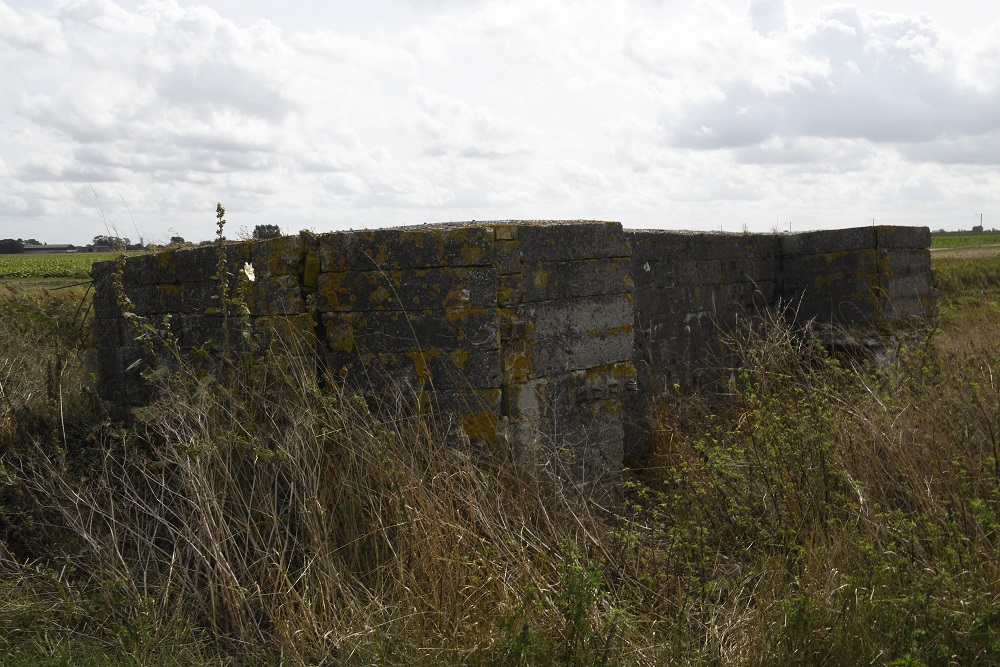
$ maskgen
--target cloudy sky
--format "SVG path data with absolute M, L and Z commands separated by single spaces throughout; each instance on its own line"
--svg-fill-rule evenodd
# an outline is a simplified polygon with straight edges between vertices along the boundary
M 176 234 L 195 241 L 213 237 L 216 201 L 227 206 L 231 238 L 270 222 L 289 232 L 460 220 L 543 218 L 617 220 L 630 227 L 772 231 L 882 224 L 911 224 L 951 229 L 1000 226 L 1000 7 L 981 0 L 865 0 L 860 6 L 808 0 L 154 0 L 0 0 L 0 236 L 82 244 L 109 231 L 161 242 Z

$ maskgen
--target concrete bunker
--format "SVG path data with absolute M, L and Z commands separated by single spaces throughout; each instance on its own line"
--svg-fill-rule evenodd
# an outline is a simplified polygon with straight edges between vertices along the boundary
M 732 326 L 745 314 L 795 300 L 797 316 L 858 339 L 887 337 L 932 322 L 935 303 L 927 228 L 873 227 L 791 234 L 727 234 L 625 229 L 618 223 L 594 221 L 499 221 L 431 225 L 311 234 L 224 245 L 228 266 L 253 265 L 256 277 L 246 297 L 253 328 L 271 339 L 303 343 L 339 381 L 377 390 L 386 383 L 403 383 L 415 399 L 453 417 L 469 437 L 545 461 L 560 451 L 570 451 L 591 480 L 619 471 L 636 438 L 626 438 L 627 424 L 643 424 L 647 404 L 670 387 L 688 383 L 716 345 L 718 327 Z M 221 334 L 223 319 L 218 313 L 217 247 L 202 247 L 127 258 L 120 281 L 135 314 L 160 322 L 167 315 L 181 349 L 192 349 Z M 119 415 L 149 399 L 148 388 L 133 367 L 144 351 L 127 325 L 116 294 L 114 261 L 95 264 L 95 359 L 101 397 Z

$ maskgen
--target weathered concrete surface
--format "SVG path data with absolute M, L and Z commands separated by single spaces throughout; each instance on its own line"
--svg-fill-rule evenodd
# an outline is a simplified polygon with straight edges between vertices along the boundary
M 763 235 L 624 230 L 619 223 L 592 221 L 497 221 L 309 234 L 222 246 L 227 279 L 218 280 L 220 247 L 170 251 L 127 259 L 121 271 L 127 316 L 115 288 L 115 262 L 94 265 L 94 356 L 101 396 L 121 414 L 151 397 L 139 374 L 145 347 L 127 321 L 138 321 L 186 350 L 228 338 L 238 348 L 247 329 L 258 349 L 276 345 L 315 357 L 332 376 L 353 390 L 377 396 L 401 388 L 415 410 L 449 415 L 470 439 L 544 461 L 569 456 L 583 479 L 596 480 L 615 473 L 638 443 L 652 403 L 674 386 L 691 387 L 712 356 L 720 354 L 719 335 L 773 307 L 786 307 L 791 318 L 880 336 L 933 321 L 935 308 L 927 229 L 874 227 L 784 235 Z M 222 286 L 249 309 L 248 318 L 220 316 Z M 256 281 L 240 276 L 245 262 L 253 265 Z
M 230 296 L 239 295 L 250 310 L 250 324 L 259 345 L 289 342 L 311 346 L 332 375 L 355 390 L 379 394 L 390 385 L 410 396 L 417 410 L 436 410 L 451 414 L 470 438 L 518 452 L 548 456 L 569 453 L 587 478 L 594 479 L 620 468 L 623 430 L 622 386 L 634 388 L 632 362 L 632 276 L 629 244 L 620 224 L 605 222 L 502 221 L 312 234 L 224 247 Z M 156 326 L 169 314 L 169 334 L 184 349 L 224 337 L 219 309 L 218 248 L 207 247 L 128 259 L 122 281 L 132 311 Z M 125 325 L 113 282 L 114 263 L 104 263 L 95 270 L 97 359 L 103 397 L 124 409 L 147 397 L 135 370 L 127 371 L 144 351 Z M 240 318 L 230 318 L 228 336 L 238 341 L 244 325 Z M 251 283 L 238 277 L 245 262 L 252 263 L 257 279 Z
M 831 342 L 840 345 L 876 341 L 913 327 L 925 327 L 935 319 L 935 297 L 929 252 L 930 236 L 927 228 L 864 227 L 851 229 L 772 235 L 630 231 L 634 280 L 634 360 L 639 386 L 638 406 L 631 410 L 626 456 L 642 446 L 647 419 L 655 410 L 655 403 L 676 386 L 686 390 L 699 383 L 702 369 L 712 366 L 723 352 L 718 336 L 737 327 L 741 320 L 754 319 L 769 309 L 781 308 L 797 326 L 812 321 Z
M 658 230 L 628 231 L 632 244 L 632 261 L 636 287 L 634 297 L 635 349 L 633 353 L 642 396 L 659 396 L 675 385 L 686 387 L 696 384 L 699 371 L 713 355 L 718 354 L 717 333 L 735 327 L 740 319 L 773 305 L 778 292 L 782 258 L 779 237 L 772 235 L 670 232 Z

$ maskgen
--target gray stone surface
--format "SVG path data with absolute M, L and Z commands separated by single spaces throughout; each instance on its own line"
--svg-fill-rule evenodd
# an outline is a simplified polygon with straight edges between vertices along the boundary
M 867 339 L 929 323 L 936 311 L 927 229 L 876 227 L 776 235 L 731 234 L 622 229 L 619 223 L 592 221 L 490 221 L 312 234 L 224 245 L 229 298 L 244 297 L 250 313 L 246 322 L 235 307 L 229 320 L 222 318 L 217 246 L 171 251 L 126 259 L 122 282 L 135 320 L 186 350 L 228 338 L 235 353 L 253 354 L 272 346 L 315 357 L 318 366 L 374 400 L 406 395 L 415 410 L 442 416 L 447 431 L 547 461 L 568 458 L 586 480 L 612 476 L 642 445 L 641 427 L 665 392 L 699 384 L 706 368 L 726 362 L 719 335 L 778 306 L 799 324 L 812 320 L 828 329 L 849 327 L 845 339 Z M 93 356 L 102 397 L 120 415 L 151 397 L 140 375 L 145 346 L 122 314 L 114 283 L 115 262 L 94 266 Z M 246 261 L 252 263 L 257 279 L 251 284 L 239 276 Z

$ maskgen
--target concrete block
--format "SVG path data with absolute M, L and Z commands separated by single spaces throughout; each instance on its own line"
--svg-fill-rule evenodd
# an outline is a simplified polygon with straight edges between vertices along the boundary
M 781 234 L 780 239 L 781 251 L 786 261 L 791 257 L 798 255 L 811 255 L 834 251 L 849 251 L 877 247 L 877 232 L 875 227 L 859 227 L 846 229 L 814 231 L 791 234 Z
M 630 335 L 633 322 L 631 294 L 610 294 L 600 296 L 531 303 L 519 306 L 516 310 L 520 319 L 533 323 L 532 340 L 543 340 L 554 337 L 567 337 L 574 338 L 583 333 L 583 340 L 601 332 L 621 332 Z
M 264 316 L 254 318 L 252 328 L 254 340 L 260 349 L 269 349 L 297 354 L 307 353 L 315 357 L 317 343 L 316 329 L 312 314 L 299 314 L 297 315 L 286 315 Z
M 361 387 L 383 387 L 431 390 L 470 388 L 497 388 L 501 385 L 499 349 L 462 349 L 447 351 L 437 348 L 400 351 L 389 351 L 382 348 L 369 348 L 360 342 L 351 353 L 337 352 L 329 354 L 328 364 L 333 374 Z
M 571 371 L 584 370 L 608 364 L 624 362 L 632 359 L 633 347 L 632 325 L 612 330 L 599 330 L 589 334 L 584 338 L 577 336 L 557 336 L 542 339 L 530 345 L 531 370 L 530 377 L 537 378 Z
M 417 227 L 391 228 L 329 233 L 319 236 L 319 252 L 321 273 L 352 270 L 369 271 L 375 270 L 481 266 L 490 265 L 493 257 L 494 229 L 478 224 L 455 224 L 451 225 L 425 225 Z
M 927 292 L 916 294 L 908 294 L 892 296 L 885 295 L 881 300 L 881 306 L 886 323 L 893 324 L 917 324 L 926 326 L 932 322 L 933 316 L 933 300 Z
M 797 323 L 802 324 L 809 320 L 815 320 L 821 324 L 850 324 L 861 323 L 878 324 L 882 318 L 882 311 L 879 295 L 870 295 L 865 298 L 825 298 L 808 299 L 796 304 L 792 304 L 787 312 L 789 316 L 793 316 Z
M 804 254 L 788 257 L 783 262 L 783 279 L 789 282 L 807 282 L 816 278 L 829 279 L 844 276 L 863 276 L 879 274 L 879 260 L 877 251 L 873 247 L 853 250 L 836 250 L 812 254 Z
M 320 312 L 360 312 L 376 310 L 414 310 L 441 309 L 453 307 L 484 308 L 495 306 L 497 298 L 497 274 L 493 267 L 480 267 L 440 268 L 375 271 L 353 271 L 319 274 L 315 304 Z
M 116 294 L 109 280 L 102 277 L 99 282 L 95 279 L 92 303 L 95 318 L 106 319 L 121 317 L 121 311 L 118 304 Z
M 235 317 L 224 318 L 220 315 L 182 315 L 173 316 L 170 323 L 173 331 L 181 347 L 187 351 L 208 344 L 216 349 L 224 350 L 227 340 L 231 351 L 237 353 L 244 351 L 249 351 L 250 341 L 245 338 L 243 334 L 247 327 L 241 318 Z M 252 332 L 252 320 L 248 329 Z
M 879 252 L 884 272 L 891 276 L 904 276 L 925 273 L 930 274 L 932 270 L 931 263 L 931 257 L 929 249 L 891 249 L 881 248 Z
M 850 299 L 854 298 L 865 299 L 871 294 L 876 293 L 882 289 L 882 278 L 878 274 L 870 275 L 840 276 L 832 275 L 816 274 L 810 279 L 803 277 L 799 282 L 788 280 L 782 284 L 782 295 L 785 302 L 807 301 L 818 298 L 823 299 Z
M 678 259 L 668 259 L 664 260 L 651 260 L 640 263 L 634 263 L 635 288 L 656 287 L 673 287 L 703 284 L 713 284 L 719 282 L 724 276 L 721 260 L 717 259 L 694 260 Z
M 888 226 L 877 226 L 877 247 L 896 249 L 922 249 L 929 248 L 931 244 L 931 235 L 928 227 Z
M 882 284 L 885 295 L 893 299 L 910 296 L 924 295 L 929 294 L 932 289 L 932 277 L 930 273 L 920 273 L 897 277 L 887 277 L 883 279 Z
M 666 261 L 672 259 L 681 259 L 688 261 L 726 260 L 736 258 L 757 258 L 778 257 L 780 253 L 778 237 L 771 235 L 756 235 L 735 233 L 694 232 L 659 230 L 626 230 L 631 245 L 634 264 L 638 267 L 649 261 Z
M 628 258 L 609 258 L 554 262 L 541 262 L 523 265 L 521 301 L 528 303 L 564 299 L 627 293 L 632 290 L 631 262 Z M 514 284 L 507 278 L 506 284 Z
M 777 253 L 762 257 L 741 257 L 720 260 L 720 266 L 721 282 L 725 283 L 762 282 L 774 282 L 779 279 L 782 268 L 781 258 Z
M 445 389 L 436 388 L 432 391 L 420 390 L 412 392 L 417 412 L 434 420 L 442 430 L 439 436 L 442 442 L 448 442 L 460 431 L 473 443 L 479 446 L 502 447 L 500 423 L 500 404 L 501 390 L 497 388 L 467 388 Z
M 125 262 L 123 275 L 125 284 L 154 284 L 209 281 L 215 278 L 218 272 L 219 248 L 215 245 L 165 250 L 153 254 L 130 257 Z M 227 271 L 231 276 L 243 268 L 244 264 L 251 260 L 249 244 L 225 242 L 223 249 L 227 264 Z
M 348 352 L 358 347 L 395 352 L 418 349 L 450 351 L 464 349 L 499 349 L 499 319 L 494 309 L 453 308 L 444 310 L 378 311 L 321 314 L 321 320 L 331 349 Z
M 623 442 L 622 394 L 633 391 L 635 386 L 635 374 L 630 362 L 542 378 L 505 388 L 502 412 L 510 416 L 516 428 L 516 436 L 527 456 L 549 461 L 556 453 L 563 464 L 584 472 L 582 479 L 595 480 L 611 472 L 616 475 L 621 466 Z
M 253 316 L 290 316 L 305 313 L 306 309 L 303 290 L 300 284 L 298 275 L 281 275 L 272 273 L 272 277 L 259 279 L 247 286 L 245 301 Z
M 302 236 L 284 236 L 279 238 L 250 242 L 250 260 L 258 279 L 265 279 L 277 276 L 299 275 L 303 272 L 306 255 L 305 248 L 305 242 Z
M 518 241 L 517 252 L 521 262 L 534 265 L 539 262 L 554 262 L 617 257 L 626 258 L 630 256 L 628 241 L 620 223 L 599 221 L 533 221 L 523 223 L 518 226 Z
M 144 314 L 161 314 L 170 313 L 200 315 L 211 309 L 222 309 L 218 282 L 191 282 L 189 283 L 172 283 L 157 285 L 151 285 L 145 288 L 143 298 L 138 294 L 129 294 L 135 303 L 137 312 Z

